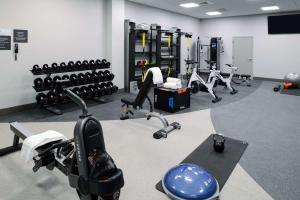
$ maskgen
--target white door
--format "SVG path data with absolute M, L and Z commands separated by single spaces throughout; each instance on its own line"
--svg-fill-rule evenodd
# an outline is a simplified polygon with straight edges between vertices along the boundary
M 238 67 L 238 72 L 237 70 L 236 74 L 244 74 L 253 76 L 253 37 L 233 37 L 233 58 L 232 58 L 234 66 Z

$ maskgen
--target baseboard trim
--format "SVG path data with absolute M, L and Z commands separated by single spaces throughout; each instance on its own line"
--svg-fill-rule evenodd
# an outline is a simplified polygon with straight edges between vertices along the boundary
M 117 93 L 117 94 L 125 92 L 125 88 L 121 88 L 123 89 L 119 89 Z
M 28 103 L 30 104 L 26 104 L 12 107 L 1 109 L 0 110 L 0 115 L 7 115 L 15 112 L 19 112 L 34 108 L 38 105 L 35 103 Z
M 269 81 L 276 82 L 283 82 L 283 79 L 268 78 L 262 77 L 254 77 L 255 80 Z

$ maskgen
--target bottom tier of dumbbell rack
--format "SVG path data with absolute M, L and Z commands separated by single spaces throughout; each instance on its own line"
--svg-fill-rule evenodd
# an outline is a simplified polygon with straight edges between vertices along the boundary
M 68 102 L 63 102 L 51 104 L 43 105 L 39 104 L 37 104 L 41 106 L 40 107 L 45 109 L 54 114 L 59 115 L 63 114 L 63 111 L 59 108 L 57 107 L 60 105 L 67 104 L 71 102 L 72 101 L 66 101 Z M 105 103 L 107 102 L 107 98 L 104 98 L 110 96 L 117 92 L 118 91 L 114 92 L 113 93 L 100 96 L 96 96 L 92 98 L 83 98 L 83 100 L 90 100 L 101 103 Z M 113 81 L 105 81 L 97 83 L 92 83 L 81 85 L 75 85 L 71 87 L 66 87 L 72 90 L 73 89 L 77 87 L 82 88 L 80 87 L 87 86 L 94 85 L 94 86 L 98 84 L 111 82 Z M 58 88 L 53 88 L 47 91 L 52 91 Z M 62 90 L 67 89 L 65 88 L 59 88 Z M 115 86 L 114 84 L 113 87 Z

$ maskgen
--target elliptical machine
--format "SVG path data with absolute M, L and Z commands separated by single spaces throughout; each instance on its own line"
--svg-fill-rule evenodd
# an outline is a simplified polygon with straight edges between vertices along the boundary
M 118 169 L 110 156 L 106 151 L 102 129 L 100 122 L 87 111 L 87 107 L 84 101 L 79 97 L 69 90 L 65 90 L 69 98 L 70 98 L 81 107 L 82 111 L 74 130 L 74 138 L 69 140 L 55 140 L 49 141 L 49 137 L 54 133 L 60 135 L 64 138 L 62 134 L 52 131 L 50 135 L 46 132 L 35 135 L 20 124 L 16 122 L 10 123 L 10 127 L 14 134 L 14 138 L 13 145 L 2 149 L 0 149 L 0 157 L 17 151 L 25 146 L 27 151 L 35 153 L 30 158 L 34 161 L 35 165 L 32 171 L 37 172 L 41 167 L 45 167 L 49 170 L 56 168 L 61 171 L 64 175 L 68 176 L 69 185 L 77 191 L 78 195 L 81 200 L 118 200 L 120 195 L 120 189 L 124 186 L 124 182 L 122 170 Z M 37 143 L 37 141 L 41 143 L 31 149 L 27 144 Z M 23 144 L 18 142 L 20 139 L 24 140 Z

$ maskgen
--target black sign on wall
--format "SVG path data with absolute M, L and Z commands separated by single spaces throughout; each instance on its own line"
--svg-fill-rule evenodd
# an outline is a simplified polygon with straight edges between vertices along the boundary
M 1 36 L 0 34 L 0 50 L 11 50 L 11 36 Z
M 14 39 L 14 43 L 27 43 L 28 41 L 28 30 L 22 30 L 14 29 L 13 31 Z

